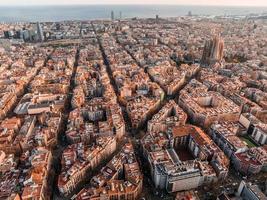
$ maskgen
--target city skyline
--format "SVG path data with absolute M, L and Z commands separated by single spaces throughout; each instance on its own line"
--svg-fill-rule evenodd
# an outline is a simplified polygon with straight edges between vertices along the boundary
M 0 2 L 0 6 L 20 6 L 41 5 L 144 5 L 197 5 L 202 6 L 206 5 L 211 6 L 261 6 L 267 6 L 267 2 L 264 0 L 257 0 L 253 1 L 247 0 L 233 0 L 235 1 L 227 0 L 212 1 L 208 0 L 187 0 L 189 1 L 181 0 L 165 0 L 167 1 L 159 0 L 149 0 L 145 1 L 145 2 L 140 0 L 132 1 L 115 0 L 103 0 L 100 2 L 96 0 L 80 0 L 76 1 L 70 0 L 60 0 L 56 1 L 48 0 L 41 0 L 37 2 L 33 0 L 26 0 L 22 2 L 19 0 L 11 0 L 7 2 Z
M 263 0 L 255 0 L 251 3 L 247 0 L 218 0 L 213 2 L 206 0 L 188 0 L 184 6 L 185 0 L 154 0 L 140 1 L 105 0 L 98 2 L 94 0 L 34 0 L 10 0 L 0 4 L 0 180 L 0 199 L 15 200 L 179 200 L 187 199 L 202 200 L 267 200 L 267 8 Z

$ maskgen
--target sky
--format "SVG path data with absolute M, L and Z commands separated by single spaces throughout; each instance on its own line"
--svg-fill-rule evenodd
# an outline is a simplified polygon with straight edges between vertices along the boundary
M 84 4 L 167 4 L 188 5 L 214 5 L 235 6 L 266 6 L 267 8 L 267 0 L 144 0 L 91 0 L 0 0 L 0 5 L 6 5 L 10 6 L 23 5 L 25 6 L 30 5 L 63 5 Z

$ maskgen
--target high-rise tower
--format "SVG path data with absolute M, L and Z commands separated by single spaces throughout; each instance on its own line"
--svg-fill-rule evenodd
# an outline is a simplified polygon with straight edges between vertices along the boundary
M 111 19 L 113 22 L 114 18 L 114 11 L 111 11 Z
M 40 23 L 38 21 L 37 23 L 37 35 L 38 41 L 42 41 L 40 42 L 44 41 L 44 36 L 42 28 Z

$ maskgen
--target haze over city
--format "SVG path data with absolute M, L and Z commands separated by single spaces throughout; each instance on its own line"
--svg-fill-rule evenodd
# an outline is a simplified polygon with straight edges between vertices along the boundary
M 0 2 L 0 199 L 11 200 L 213 200 L 267 200 L 267 2 L 262 0 L 213 0 L 157 0 L 137 1 L 107 0 L 99 1 L 93 0 L 11 0 Z
M 169 5 L 212 5 L 219 6 L 217 5 L 230 6 L 267 6 L 267 1 L 265 0 L 252 0 L 254 1 L 248 0 L 218 0 L 214 1 L 208 0 L 158 0 L 148 0 L 144 1 L 140 0 L 133 1 L 117 0 L 100 0 L 102 1 L 96 0 L 58 0 L 57 1 L 51 0 L 22 0 L 24 1 L 18 0 L 10 0 L 8 1 L 2 1 L 1 0 L 0 5 L 78 5 L 87 4 L 91 5 L 98 4 L 102 5 L 109 4 L 117 4 L 122 5 L 141 4 L 139 5 L 145 4 L 149 4 L 156 5 L 154 4 Z

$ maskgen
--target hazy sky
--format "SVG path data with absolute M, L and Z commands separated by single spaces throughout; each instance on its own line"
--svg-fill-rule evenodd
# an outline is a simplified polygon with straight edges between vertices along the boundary
M 55 4 L 59 5 L 78 4 L 172 4 L 197 5 L 219 5 L 240 6 L 267 6 L 267 0 L 0 0 L 0 5 L 44 5 Z

